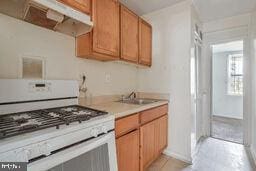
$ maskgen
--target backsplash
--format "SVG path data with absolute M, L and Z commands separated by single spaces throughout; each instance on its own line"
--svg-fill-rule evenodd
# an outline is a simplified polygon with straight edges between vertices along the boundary
M 21 58 L 26 57 L 35 56 L 44 59 L 45 63 L 45 79 L 72 79 L 81 80 L 81 75 L 85 74 L 87 78 L 86 83 L 88 90 L 87 94 L 92 96 L 116 94 L 125 94 L 130 92 L 136 90 L 137 86 L 136 84 L 137 80 L 137 68 L 138 67 L 116 62 L 101 62 L 77 58 L 75 55 L 75 38 L 32 25 L 4 15 L 0 14 L 1 29 L 0 30 L 0 78 L 21 78 Z

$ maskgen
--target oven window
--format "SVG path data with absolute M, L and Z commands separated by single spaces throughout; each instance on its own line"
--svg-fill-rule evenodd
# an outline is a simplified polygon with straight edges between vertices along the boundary
M 109 166 L 108 148 L 107 144 L 105 144 L 101 146 L 77 157 L 73 159 L 59 165 L 53 168 L 48 170 L 49 171 L 110 171 Z

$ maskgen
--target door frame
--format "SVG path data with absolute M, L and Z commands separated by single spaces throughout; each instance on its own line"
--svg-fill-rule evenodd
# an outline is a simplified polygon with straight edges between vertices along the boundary
M 212 54 L 212 45 L 217 44 L 225 43 L 234 41 L 243 40 L 244 47 L 243 48 L 243 60 L 244 76 L 243 85 L 244 89 L 243 100 L 243 144 L 246 146 L 250 146 L 251 142 L 251 122 L 250 122 L 252 117 L 251 108 L 251 66 L 250 49 L 250 41 L 248 35 L 243 35 L 245 36 L 235 36 L 231 38 L 229 38 L 218 40 L 210 41 L 206 42 L 205 47 L 204 46 L 206 54 L 211 56 L 208 56 L 210 60 L 210 67 L 207 73 L 207 74 L 210 79 L 209 96 L 208 101 L 210 108 L 210 109 L 206 117 L 204 117 L 204 126 L 203 131 L 205 135 L 203 136 L 210 137 L 211 135 L 211 131 L 212 107 L 212 92 L 213 94 L 212 85 L 213 84 L 212 77 L 212 65 L 213 61 Z
M 244 64 L 245 60 L 244 61 L 245 52 L 244 48 L 245 44 L 244 41 L 246 41 L 242 38 L 240 39 L 233 39 L 228 41 L 222 40 L 224 41 L 218 41 L 217 43 L 211 44 L 210 43 L 211 57 L 211 89 L 210 104 L 211 108 L 209 109 L 211 109 L 210 118 L 210 137 L 212 137 L 212 128 L 213 112 L 213 51 L 212 53 L 213 49 L 213 46 L 216 45 L 221 44 L 228 43 L 236 41 L 243 41 L 243 69 L 245 66 L 245 62 Z M 244 109 L 244 104 L 245 88 L 243 90 L 243 107 Z M 242 144 L 244 144 L 244 140 L 245 136 L 244 138 L 245 129 L 243 129 L 243 140 Z M 244 112 L 245 112 L 243 108 L 243 128 L 244 126 Z M 220 139 L 223 140 L 228 141 L 230 140 Z M 244 84 L 244 79 L 243 81 L 243 86 Z

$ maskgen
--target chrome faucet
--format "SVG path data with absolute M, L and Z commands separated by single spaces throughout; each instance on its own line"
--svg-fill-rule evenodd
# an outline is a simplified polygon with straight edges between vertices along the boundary
M 136 97 L 136 93 L 135 92 L 131 92 L 133 93 L 129 94 L 127 98 L 130 99 L 137 98 Z M 133 97 L 134 98 L 132 98 L 132 97 Z

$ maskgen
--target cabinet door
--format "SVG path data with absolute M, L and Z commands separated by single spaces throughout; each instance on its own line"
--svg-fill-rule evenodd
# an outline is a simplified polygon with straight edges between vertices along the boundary
M 155 156 L 155 121 L 154 121 L 140 127 L 140 145 L 141 149 L 140 154 L 141 155 L 140 160 L 141 158 L 140 165 L 141 165 L 140 167 L 142 171 L 146 169 L 151 163 L 154 160 Z
M 141 19 L 140 18 L 139 31 L 140 37 L 139 42 L 140 40 L 139 47 L 139 63 L 143 65 L 151 66 L 152 60 L 152 28 L 148 23 Z
M 155 153 L 157 157 L 167 145 L 167 134 L 168 130 L 167 125 L 168 119 L 167 115 L 164 116 L 156 120 L 155 130 L 156 142 Z
M 117 152 L 118 170 L 121 171 L 139 171 L 139 130 L 137 130 L 132 132 L 117 139 L 116 140 Z
M 124 6 L 121 6 L 121 51 L 121 59 L 132 62 L 136 63 L 138 62 L 139 40 L 138 33 L 139 35 L 139 17 L 131 11 Z
M 120 38 L 119 31 L 120 26 L 119 23 L 119 4 L 117 0 L 92 0 L 92 16 L 94 25 L 93 30 L 93 51 L 99 53 L 113 56 L 117 58 L 119 58 L 119 45 L 120 47 L 119 36 Z
M 91 0 L 57 0 L 73 8 L 85 13 L 90 14 L 91 6 Z

